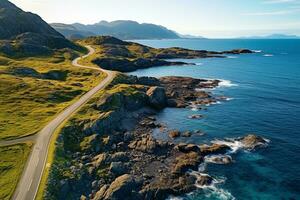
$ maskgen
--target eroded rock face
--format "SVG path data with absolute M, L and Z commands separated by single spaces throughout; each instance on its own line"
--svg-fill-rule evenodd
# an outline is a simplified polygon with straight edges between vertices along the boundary
M 155 108 L 160 109 L 164 108 L 166 106 L 167 100 L 165 90 L 163 87 L 159 87 L 155 86 L 149 88 L 146 94 L 148 95 L 150 104 L 152 106 Z
M 101 187 L 101 188 L 96 194 L 93 200 L 117 200 L 122 199 L 126 200 L 133 199 L 140 199 L 139 193 L 135 192 L 135 189 L 136 191 L 138 185 L 135 180 L 132 176 L 128 174 L 124 174 L 124 175 L 118 177 L 109 185 L 107 184 Z

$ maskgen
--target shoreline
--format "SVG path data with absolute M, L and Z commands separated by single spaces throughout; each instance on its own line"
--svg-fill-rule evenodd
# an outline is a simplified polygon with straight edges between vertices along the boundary
M 113 198 L 124 199 L 123 192 L 130 194 L 127 199 L 165 199 L 172 195 L 179 196 L 196 190 L 201 186 L 208 186 L 212 184 L 214 179 L 208 175 L 201 175 L 195 176 L 190 174 L 190 170 L 198 171 L 199 166 L 205 162 L 205 156 L 225 153 L 224 156 L 212 158 L 220 164 L 229 164 L 233 160 L 225 154 L 232 149 L 230 145 L 213 143 L 209 145 L 203 145 L 176 143 L 176 137 L 189 137 L 193 134 L 202 134 L 202 131 L 194 132 L 187 131 L 182 133 L 176 130 L 171 130 L 156 121 L 155 115 L 166 107 L 186 108 L 190 106 L 191 102 L 204 106 L 208 103 L 214 103 L 216 97 L 206 91 L 196 91 L 195 88 L 213 88 L 218 86 L 220 81 L 216 80 L 212 81 L 182 77 L 163 77 L 159 79 L 151 77 L 138 77 L 121 75 L 116 85 L 128 84 L 132 88 L 138 86 L 142 93 L 137 96 L 145 94 L 149 97 L 131 99 L 126 98 L 120 102 L 121 109 L 100 123 L 96 121 L 88 126 L 82 124 L 85 128 L 84 132 L 91 138 L 90 146 L 81 153 L 72 154 L 72 159 L 81 165 L 70 166 L 71 173 L 77 173 L 81 171 L 80 166 L 88 170 L 80 176 L 81 181 L 70 182 L 66 180 L 59 183 L 64 192 L 72 192 L 77 197 L 96 200 Z M 234 139 L 243 143 L 245 149 L 261 146 L 267 142 L 259 136 L 249 135 L 242 138 Z M 167 134 L 170 139 L 166 141 L 155 139 L 152 132 L 156 129 L 162 130 L 162 134 Z M 116 97 L 108 96 L 105 101 L 97 105 L 103 109 Z M 89 182 L 87 188 L 81 189 L 84 193 L 78 191 L 81 182 Z M 126 113 L 126 120 L 121 120 L 118 126 L 109 126 L 121 118 Z M 97 134 L 93 136 L 93 132 L 101 132 L 101 129 L 113 133 L 108 135 Z M 104 174 L 95 180 L 95 173 L 100 170 Z M 134 99 L 136 107 L 125 107 Z M 190 116 L 194 121 L 203 116 Z M 107 124 L 112 130 L 105 128 L 101 124 Z M 124 98 L 117 95 L 120 99 Z M 100 144 L 101 148 L 97 149 Z

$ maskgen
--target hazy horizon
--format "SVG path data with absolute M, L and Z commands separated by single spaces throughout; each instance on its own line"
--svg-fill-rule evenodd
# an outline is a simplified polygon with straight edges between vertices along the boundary
M 10 0 L 24 10 L 38 14 L 49 23 L 64 23 L 68 24 L 75 23 L 92 24 L 100 21 L 131 20 L 141 23 L 151 23 L 164 26 L 181 34 L 185 34 L 201 36 L 211 38 L 226 38 L 254 36 L 261 36 L 273 34 L 279 34 L 300 35 L 300 0 L 254 0 L 250 2 L 231 0 L 226 1 L 217 0 L 213 0 L 209 2 L 204 1 L 190 0 L 185 1 L 179 0 L 173 0 L 173 3 L 162 2 L 157 0 L 152 1 L 140 0 L 129 0 L 125 2 L 119 2 L 116 0 L 107 1 L 99 0 L 89 0 L 85 1 L 75 0 L 66 0 L 62 2 L 58 0 L 36 0 L 31 2 L 20 0 Z

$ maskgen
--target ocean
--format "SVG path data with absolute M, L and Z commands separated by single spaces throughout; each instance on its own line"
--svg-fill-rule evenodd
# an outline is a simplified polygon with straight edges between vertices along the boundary
M 231 39 L 181 39 L 179 40 L 142 40 L 134 41 L 153 47 L 171 47 L 175 46 L 193 49 L 218 51 L 244 48 L 255 50 L 255 54 L 230 55 L 226 58 L 187 59 L 177 59 L 184 62 L 196 63 L 196 65 L 155 67 L 136 71 L 130 74 L 140 76 L 152 76 L 156 77 L 167 76 L 187 76 L 197 78 L 219 79 L 223 81 L 219 87 L 211 91 L 214 94 L 228 97 L 226 101 L 219 102 L 214 105 L 207 106 L 207 109 L 184 109 L 168 108 L 163 110 L 158 116 L 158 120 L 168 125 L 169 129 L 190 130 L 204 130 L 205 136 L 195 135 L 187 139 L 180 138 L 179 140 L 197 144 L 208 143 L 215 139 L 233 138 L 252 133 L 262 136 L 270 141 L 267 147 L 251 151 L 238 150 L 231 155 L 234 161 L 231 165 L 221 165 L 206 163 L 198 168 L 202 173 L 206 173 L 212 176 L 215 180 L 212 186 L 201 188 L 195 192 L 179 197 L 173 197 L 173 199 L 245 199 L 266 200 L 300 199 L 300 40 L 253 40 Z M 193 114 L 202 114 L 205 118 L 198 120 L 187 118 Z

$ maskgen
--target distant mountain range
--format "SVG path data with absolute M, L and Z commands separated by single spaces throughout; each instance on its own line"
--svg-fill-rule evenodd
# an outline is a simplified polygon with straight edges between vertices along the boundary
M 25 12 L 16 6 L 12 3 L 6 0 L 0 0 L 0 53 L 8 55 L 25 54 L 40 54 L 51 53 L 55 49 L 67 48 L 71 48 L 75 49 L 79 47 L 68 40 L 61 34 L 54 29 L 44 21 L 37 15 L 29 12 Z
M 89 25 L 80 24 L 80 23 L 69 24 L 55 23 L 51 24 L 51 26 L 66 37 L 72 39 L 83 38 L 88 36 L 103 35 L 108 35 L 116 37 L 120 39 L 126 40 L 135 39 L 177 39 L 181 37 L 174 31 L 170 30 L 165 27 L 158 25 L 146 23 L 139 23 L 134 21 L 124 20 L 119 20 L 117 21 L 108 22 L 106 21 L 101 21 L 97 23 Z
M 300 36 L 294 35 L 278 34 L 270 34 L 272 35 L 260 36 L 253 36 L 245 37 L 241 37 L 241 39 L 300 39 Z

